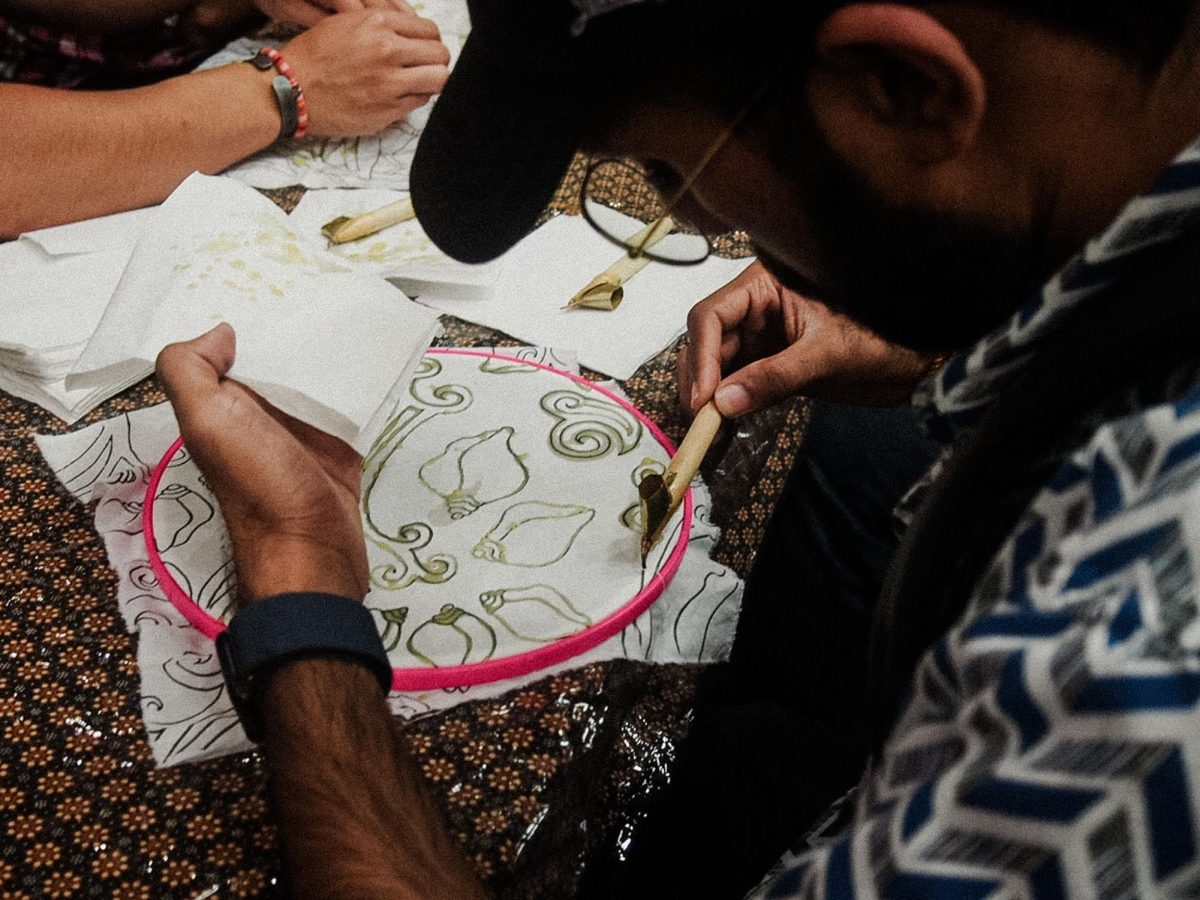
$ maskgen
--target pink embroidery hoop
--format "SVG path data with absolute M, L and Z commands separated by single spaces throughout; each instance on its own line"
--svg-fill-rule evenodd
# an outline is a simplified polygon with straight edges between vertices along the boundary
M 682 525 L 677 541 L 664 565 L 634 598 L 604 619 L 581 631 L 547 645 L 503 658 L 453 666 L 425 668 L 394 668 L 392 691 L 424 691 L 483 684 L 523 676 L 570 660 L 614 636 L 635 620 L 658 599 L 677 571 L 687 548 L 693 516 L 693 500 L 690 486 L 684 496 Z M 154 527 L 154 504 L 159 485 L 171 462 L 183 445 L 182 436 L 173 443 L 152 471 L 145 495 L 142 514 L 143 534 L 150 565 L 167 597 L 188 622 L 208 638 L 213 639 L 227 627 L 222 622 L 205 611 L 184 591 L 165 565 L 158 550 Z M 426 351 L 431 354 L 473 356 L 515 363 L 547 371 L 581 384 L 614 402 L 637 418 L 670 455 L 675 453 L 675 446 L 655 424 L 626 400 L 583 378 L 547 365 L 513 357 L 473 350 L 438 348 Z

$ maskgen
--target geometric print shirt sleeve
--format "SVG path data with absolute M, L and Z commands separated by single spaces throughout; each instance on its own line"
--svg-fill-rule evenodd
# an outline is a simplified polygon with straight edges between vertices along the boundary
M 880 759 L 861 785 L 852 823 L 844 833 L 819 849 L 787 856 L 750 897 L 763 898 L 1179 898 L 1200 896 L 1200 508 L 1200 389 L 1194 387 L 1177 403 L 1152 408 L 1102 426 L 1087 446 L 1073 454 L 1035 499 L 983 578 L 958 624 L 921 659 L 910 698 Z

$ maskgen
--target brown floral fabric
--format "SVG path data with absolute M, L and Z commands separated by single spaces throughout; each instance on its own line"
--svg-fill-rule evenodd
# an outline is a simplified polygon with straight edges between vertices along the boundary
M 257 752 L 168 769 L 154 769 L 138 708 L 139 687 L 134 638 L 124 631 L 115 598 L 115 583 L 91 514 L 60 487 L 33 444 L 32 432 L 65 432 L 62 422 L 31 405 L 0 393 L 0 899 L 88 897 L 265 897 L 282 895 L 277 832 L 264 795 L 264 763 Z M 559 898 L 570 896 L 581 870 L 597 849 L 625 835 L 668 776 L 674 748 L 684 734 L 697 671 L 687 666 L 647 666 L 619 661 L 548 678 L 498 699 L 473 702 L 407 725 L 407 741 L 464 852 L 500 897 Z M 718 557 L 745 575 L 803 433 L 804 409 L 796 406 L 751 426 L 716 465 L 734 489 L 713 483 L 726 522 Z M 675 401 L 672 350 L 643 367 L 625 386 L 634 402 L 678 438 L 686 426 Z M 150 378 L 87 416 L 77 427 L 166 399 Z M 461 345 L 516 343 L 487 330 L 450 319 L 442 342 Z M 582 169 L 574 166 L 553 208 L 570 210 Z M 296 203 L 300 190 L 270 192 L 286 208 Z M 731 238 L 723 252 L 746 251 Z

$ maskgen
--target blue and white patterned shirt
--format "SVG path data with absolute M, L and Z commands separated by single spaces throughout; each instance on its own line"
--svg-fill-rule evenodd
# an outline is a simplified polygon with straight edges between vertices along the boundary
M 881 756 L 862 784 L 848 828 L 820 847 L 789 854 L 749 897 L 759 900 L 806 897 L 1111 898 L 1200 897 L 1200 433 L 1200 384 L 1193 384 L 1176 402 L 1142 409 L 1100 426 L 1036 496 L 973 594 L 958 624 L 925 654 L 914 676 L 913 691 Z M 1110 227 L 1048 283 L 1031 304 L 920 388 L 917 398 L 933 434 L 947 443 L 1011 385 L 1025 363 L 1068 314 L 1112 282 L 1144 250 L 1171 240 L 1200 218 L 1200 141 L 1181 155 L 1150 192 L 1133 201 Z

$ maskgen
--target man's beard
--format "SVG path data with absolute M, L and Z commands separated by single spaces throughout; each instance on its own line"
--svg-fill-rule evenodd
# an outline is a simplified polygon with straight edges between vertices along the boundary
M 816 285 L 767 253 L 759 253 L 764 263 L 786 286 L 819 300 L 890 341 L 919 351 L 944 352 L 964 349 L 1003 323 L 1028 300 L 1043 278 L 1036 234 L 1015 234 L 984 218 L 934 212 L 888 204 L 811 127 L 799 165 L 820 179 L 805 178 L 806 213 L 820 233 L 822 278 Z

